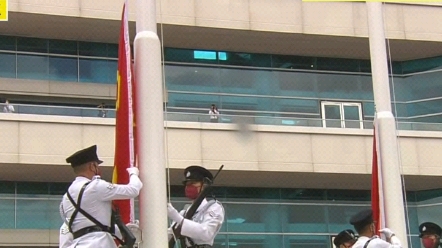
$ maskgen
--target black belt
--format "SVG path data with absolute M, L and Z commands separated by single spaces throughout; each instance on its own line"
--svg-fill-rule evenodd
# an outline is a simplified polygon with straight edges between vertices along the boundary
M 94 232 L 109 232 L 110 230 L 110 228 L 106 227 L 107 230 L 104 230 L 98 226 L 94 225 L 96 226 L 91 226 L 84 228 L 81 229 L 73 233 L 73 238 L 76 239 L 86 234 Z
M 195 245 L 191 246 L 191 248 L 212 248 L 212 246 L 210 245 Z

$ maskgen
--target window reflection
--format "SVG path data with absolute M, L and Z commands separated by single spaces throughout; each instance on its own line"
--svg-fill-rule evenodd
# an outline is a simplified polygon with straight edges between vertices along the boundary
M 48 56 L 32 55 L 17 55 L 17 77 L 25 79 L 31 79 L 48 80 Z
M 77 58 L 59 57 L 49 57 L 49 78 L 50 80 L 61 81 L 66 81 L 77 82 L 78 80 L 78 62 Z
M 0 77 L 11 78 L 15 78 L 16 76 L 16 63 L 15 58 L 16 60 L 16 55 L 14 54 L 4 53 L 0 53 Z

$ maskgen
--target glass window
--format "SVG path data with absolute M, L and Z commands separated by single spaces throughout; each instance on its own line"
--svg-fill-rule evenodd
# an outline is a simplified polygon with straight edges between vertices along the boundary
M 314 189 L 282 189 L 281 191 L 282 199 L 293 200 L 321 200 L 325 199 L 325 192 L 324 190 Z
M 219 63 L 225 65 L 247 66 L 256 67 L 271 67 L 271 56 L 267 54 L 255 54 L 251 53 L 231 52 L 225 52 L 225 56 L 223 53 L 223 60 L 219 60 Z
M 107 83 L 105 84 L 116 84 L 117 61 L 113 61 L 96 59 L 88 59 L 80 58 L 79 65 L 79 81 L 82 82 Z
M 196 60 L 200 59 L 205 60 L 216 60 L 217 58 L 217 53 L 214 51 L 207 51 L 195 50 L 194 53 L 194 59 Z
M 165 61 L 176 62 L 197 62 L 197 60 L 195 60 L 194 54 L 194 50 L 187 49 L 169 48 L 164 48 L 164 53 Z M 216 63 L 216 61 L 206 60 L 207 61 L 202 60 L 201 63 Z
M 103 57 L 107 57 L 108 53 L 107 52 L 107 46 L 105 43 L 85 42 L 79 42 L 79 55 L 82 56 L 90 56 Z
M 327 223 L 325 216 L 326 210 L 326 206 L 312 205 L 308 204 L 306 205 L 286 205 L 283 211 L 287 213 L 286 221 L 283 226 L 283 232 L 294 233 L 309 233 L 328 232 Z
M 168 90 L 184 91 L 197 92 L 213 92 L 211 93 L 219 92 L 219 69 L 214 68 L 191 66 L 178 66 L 167 65 L 165 68 L 165 78 Z
M 33 79 L 48 80 L 48 56 L 30 55 L 17 55 L 17 78 Z
M 279 247 L 289 247 L 283 245 L 283 235 L 273 235 L 253 234 L 244 235 L 244 234 L 239 235 L 235 234 L 232 234 L 227 236 L 228 240 L 227 242 L 221 242 L 221 247 L 225 247 L 246 248 L 256 248 Z
M 279 205 L 269 204 L 245 204 L 247 203 L 238 204 L 222 203 L 226 211 L 226 216 L 225 220 L 227 228 L 227 232 L 252 232 L 250 233 L 259 232 L 281 232 L 282 228 L 282 224 L 280 216 L 281 210 Z
M 0 182 L 0 194 L 14 194 L 15 192 L 15 183 L 13 182 Z
M 51 56 L 49 58 L 49 79 L 51 80 L 60 81 L 64 81 L 77 82 L 78 80 L 78 58 L 59 57 Z
M 437 57 L 421 59 L 408 61 L 401 62 L 402 69 L 404 74 L 423 71 L 438 69 L 442 68 L 442 56 Z
M 19 229 L 48 229 L 49 225 L 47 213 L 49 205 L 48 201 L 42 200 L 35 199 L 31 200 L 17 200 L 17 213 L 16 211 L 17 227 Z M 58 228 L 62 224 L 60 219 Z
M 48 183 L 40 182 L 18 182 L 17 185 L 17 194 L 48 194 L 49 192 L 49 190 Z
M 17 51 L 37 52 L 42 53 L 47 53 L 48 51 L 48 40 L 46 39 L 32 38 L 18 37 L 17 40 Z
M 258 188 L 232 188 L 228 187 L 230 188 L 225 188 L 224 193 L 225 197 L 228 198 L 237 198 L 258 199 L 280 199 L 280 190 L 278 189 L 274 189 L 270 188 L 266 189 Z
M 295 56 L 289 55 L 272 55 L 272 67 L 274 68 L 289 69 L 298 69 L 311 70 L 316 69 L 316 58 L 312 57 Z
M 0 210 L 1 208 L 0 215 L 0 229 L 14 229 L 15 227 L 15 201 L 12 199 L 2 199 L 0 196 Z
M 0 53 L 0 77 L 11 78 L 15 78 L 16 76 L 16 54 L 2 53 Z
M 342 128 L 359 128 L 357 129 L 363 128 L 362 117 L 361 103 L 341 102 L 336 102 L 322 101 L 321 103 L 322 113 L 323 127 Z
M 70 185 L 70 183 L 50 183 L 49 186 L 49 193 L 52 195 L 61 195 L 65 194 Z
M 108 44 L 107 46 L 108 52 L 107 56 L 113 58 L 118 58 L 118 51 L 119 45 L 117 44 Z M 133 54 L 132 50 L 133 52 L 132 46 L 131 49 L 131 58 L 133 58 Z
M 1 36 L 0 34 L 0 50 L 5 50 L 16 51 L 16 39 L 15 37 L 7 36 Z
M 364 208 L 348 205 L 339 205 L 337 206 L 328 206 L 328 220 L 329 228 L 330 232 L 337 233 L 338 233 L 343 230 L 349 228 L 349 221 L 352 216 L 360 209 L 362 210 Z M 371 206 L 367 206 L 368 209 Z
M 317 70 L 336 71 L 359 72 L 359 60 L 353 59 L 349 59 L 329 58 L 317 58 Z
M 55 54 L 59 54 L 76 55 L 78 54 L 77 43 L 78 45 L 77 41 L 57 40 L 49 40 L 49 53 Z

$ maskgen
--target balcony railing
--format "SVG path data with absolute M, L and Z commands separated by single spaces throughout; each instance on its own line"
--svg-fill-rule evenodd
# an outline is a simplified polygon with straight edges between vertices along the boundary
M 235 110 L 221 110 L 222 112 L 218 119 L 218 123 L 233 123 L 238 125 L 238 128 L 243 128 L 250 124 L 263 125 L 294 126 L 306 127 L 333 128 L 324 126 L 324 120 L 319 113 L 306 115 L 305 113 L 258 112 L 253 111 Z M 23 114 L 46 115 L 105 118 L 115 118 L 115 109 L 104 109 L 85 107 L 55 106 L 45 105 L 13 104 L 15 112 L 10 114 Z M 164 121 L 173 121 L 211 123 L 210 117 L 207 109 L 183 108 L 171 108 L 164 112 Z M 442 123 L 415 122 L 401 119 L 397 120 L 397 129 L 402 130 L 431 131 L 442 131 Z M 363 120 L 350 120 L 326 119 L 326 121 L 331 121 L 335 123 L 344 122 L 353 128 L 358 127 L 358 129 L 373 129 L 373 119 Z

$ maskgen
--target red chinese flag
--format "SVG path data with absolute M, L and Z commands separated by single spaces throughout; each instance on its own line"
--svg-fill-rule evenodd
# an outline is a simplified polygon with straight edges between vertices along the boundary
M 127 184 L 129 181 L 129 176 L 126 169 L 134 166 L 135 160 L 134 137 L 134 122 L 133 99 L 133 92 L 132 88 L 133 84 L 131 64 L 131 58 L 126 3 L 123 7 L 122 19 L 120 32 L 118 60 L 117 83 L 116 121 L 115 134 L 115 154 L 114 158 L 113 183 L 120 184 Z M 118 200 L 113 203 L 119 209 L 123 223 L 128 223 L 134 221 L 133 200 Z
M 380 168 L 381 165 L 378 160 L 378 145 L 377 141 L 378 141 L 376 132 L 376 128 L 374 128 L 373 143 L 372 171 L 372 181 L 371 198 L 371 202 L 373 213 L 373 219 L 376 224 L 376 232 L 379 236 L 379 230 L 384 227 L 384 209 L 383 205 L 384 203 L 383 199 L 382 176 L 382 172 Z

